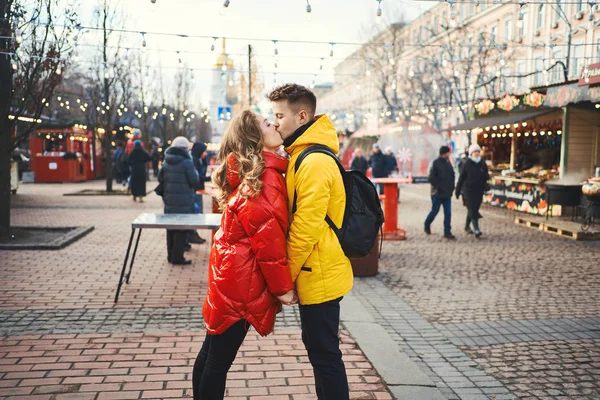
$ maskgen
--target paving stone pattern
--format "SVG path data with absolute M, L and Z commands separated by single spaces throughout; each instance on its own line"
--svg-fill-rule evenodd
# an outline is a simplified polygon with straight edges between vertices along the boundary
M 180 332 L 199 330 L 204 329 L 201 307 L 178 307 L 176 308 L 95 309 L 47 310 L 34 310 L 0 311 L 0 336 L 31 334 L 74 334 L 159 331 Z M 298 307 L 285 307 L 276 320 L 276 328 L 296 328 L 300 327 Z

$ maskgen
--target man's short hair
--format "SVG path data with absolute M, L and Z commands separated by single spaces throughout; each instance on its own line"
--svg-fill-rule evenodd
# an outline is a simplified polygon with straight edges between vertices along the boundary
M 310 114 L 309 117 L 313 118 L 316 112 L 317 99 L 313 92 L 304 86 L 296 84 L 285 84 L 275 88 L 266 96 L 270 101 L 274 102 L 282 100 L 287 100 L 294 113 L 298 113 L 303 108 Z

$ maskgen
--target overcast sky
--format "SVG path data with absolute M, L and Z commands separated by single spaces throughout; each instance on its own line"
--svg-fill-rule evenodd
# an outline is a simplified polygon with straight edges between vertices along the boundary
M 228 9 L 222 14 L 223 0 L 157 0 L 155 5 L 149 0 L 121 0 L 121 6 L 127 18 L 126 29 L 137 31 L 244 38 L 239 40 L 228 39 L 226 48 L 237 68 L 245 70 L 247 66 L 247 45 L 252 44 L 267 90 L 273 86 L 274 76 L 272 72 L 277 71 L 277 84 L 291 81 L 308 85 L 316 78 L 317 84 L 332 81 L 332 67 L 358 48 L 355 46 L 334 45 L 334 58 L 329 58 L 330 44 L 295 44 L 282 42 L 277 45 L 279 54 L 278 69 L 274 67 L 274 46 L 271 40 L 301 40 L 325 42 L 353 42 L 362 43 L 385 24 L 376 25 L 375 18 L 377 7 L 377 0 L 309 0 L 312 7 L 312 21 L 306 19 L 306 0 L 231 0 Z M 212 39 L 203 39 L 157 36 L 146 34 L 149 64 L 158 66 L 159 55 L 167 77 L 172 77 L 179 64 L 176 51 L 180 49 L 182 61 L 190 67 L 196 69 L 196 101 L 207 106 L 210 94 L 211 72 L 202 70 L 210 70 L 221 50 L 221 40 L 218 41 L 214 53 L 210 51 Z M 383 0 L 381 4 L 384 23 L 403 15 L 406 20 L 410 20 L 437 3 L 407 0 Z M 82 24 L 87 26 L 93 23 L 93 8 L 98 0 L 86 0 L 79 3 L 81 8 L 80 17 Z M 141 35 L 127 35 L 126 47 L 140 48 L 142 41 Z M 81 43 L 100 44 L 99 36 L 89 33 L 82 38 Z M 326 61 L 322 71 L 319 71 L 322 56 Z M 204 54 L 184 54 L 186 50 Z M 250 39 L 269 39 L 267 43 Z M 154 52 L 158 48 L 169 52 Z

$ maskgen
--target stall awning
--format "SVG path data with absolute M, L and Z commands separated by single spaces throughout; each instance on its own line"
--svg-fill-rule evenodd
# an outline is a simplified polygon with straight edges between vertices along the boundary
M 559 111 L 561 108 L 546 108 L 548 109 L 514 113 L 508 113 L 501 115 L 490 117 L 480 118 L 464 122 L 464 123 L 445 129 L 446 131 L 465 130 L 470 130 L 478 127 L 504 125 L 510 124 L 535 118 L 544 115 Z

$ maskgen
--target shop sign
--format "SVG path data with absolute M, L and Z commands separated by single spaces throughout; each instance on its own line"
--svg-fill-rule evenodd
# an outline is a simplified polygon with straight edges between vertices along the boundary
M 548 205 L 545 199 L 546 188 L 543 185 L 509 180 L 492 178 L 490 185 L 491 190 L 485 195 L 485 201 L 491 205 L 508 209 L 538 215 L 545 215 L 548 210 Z
M 600 84 L 600 63 L 596 63 L 583 68 L 580 77 L 578 84 L 580 86 L 585 86 L 597 84 Z
M 547 94 L 545 104 L 546 106 L 555 107 L 562 107 L 567 105 L 585 101 L 597 102 L 600 101 L 600 87 L 578 86 L 577 82 L 572 84 L 549 88 Z

